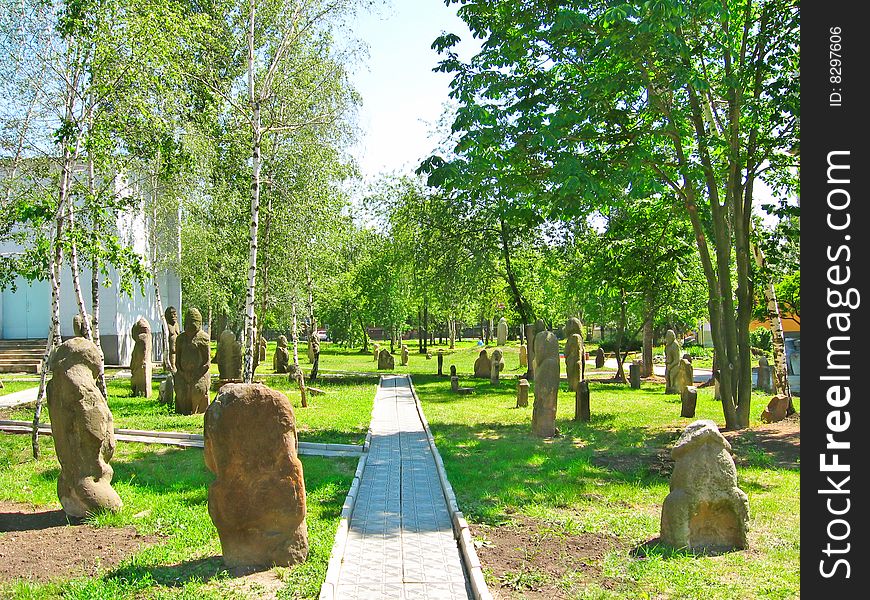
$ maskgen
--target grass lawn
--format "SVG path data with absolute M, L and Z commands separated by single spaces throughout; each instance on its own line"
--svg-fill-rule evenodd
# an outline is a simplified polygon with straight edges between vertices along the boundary
M 257 598 L 256 585 L 245 587 L 221 565 L 218 535 L 207 513 L 207 488 L 213 477 L 204 464 L 201 449 L 178 449 L 119 442 L 112 462 L 114 473 L 113 486 L 125 503 L 119 514 L 100 514 L 89 522 L 100 528 L 131 526 L 140 534 L 152 537 L 153 543 L 113 567 L 101 569 L 95 577 L 63 577 L 47 583 L 36 583 L 23 580 L 0 581 L 0 597 L 14 599 L 72 598 L 89 599 L 165 598 L 198 600 L 228 598 Z M 343 501 L 351 483 L 356 465 L 356 460 L 302 456 L 307 492 L 307 520 L 310 548 L 308 561 L 292 568 L 272 570 L 280 578 L 278 598 L 316 598 L 323 580 Z M 36 464 L 30 458 L 30 436 L 0 434 L 0 500 L 32 504 L 49 511 L 60 508 L 56 495 L 56 481 L 59 471 L 51 438 L 41 438 L 42 457 Z M 15 531 L 0 536 L 16 536 Z
M 318 381 L 315 387 L 324 390 L 325 394 L 308 396 L 308 408 L 302 408 L 298 387 L 290 385 L 286 375 L 261 377 L 268 385 L 288 395 L 294 407 L 300 439 L 307 442 L 361 444 L 365 437 L 371 417 L 372 404 L 376 387 L 376 378 L 352 378 Z M 132 396 L 129 378 L 107 381 L 108 401 L 116 428 L 203 433 L 203 415 L 180 415 L 175 413 L 172 407 L 157 403 L 158 382 L 154 380 L 152 396 L 148 399 Z M 0 409 L 0 419 L 33 420 L 32 404 L 12 409 Z M 46 407 L 42 414 L 42 422 L 50 422 L 50 414 Z M 211 392 L 212 400 L 217 392 Z
M 39 383 L 31 381 L 11 380 L 3 380 L 3 388 L 0 388 L 0 396 L 25 390 L 34 387 L 38 387 Z
M 461 509 L 470 520 L 490 587 L 509 597 L 618 598 L 793 598 L 799 596 L 799 461 L 783 465 L 750 435 L 734 442 L 740 487 L 749 495 L 751 517 L 748 550 L 708 556 L 667 549 L 654 542 L 659 534 L 661 504 L 669 490 L 669 450 L 685 426 L 694 419 L 680 418 L 679 396 L 664 396 L 661 384 L 644 383 L 641 390 L 613 384 L 591 383 L 591 422 L 573 423 L 574 399 L 564 382 L 559 397 L 557 425 L 561 435 L 553 440 L 540 440 L 530 435 L 531 408 L 515 408 L 515 382 L 506 381 L 495 387 L 487 381 L 466 378 L 460 383 L 477 388 L 473 395 L 451 395 L 447 378 L 417 376 L 415 384 Z M 724 426 L 721 405 L 713 399 L 711 388 L 700 389 L 696 418 L 709 418 Z M 522 554 L 511 563 L 497 546 L 507 533 L 514 535 L 509 544 L 522 545 Z M 752 427 L 760 426 L 757 418 L 770 396 L 754 395 Z M 585 545 L 594 542 L 603 551 L 578 561 Z M 552 557 L 535 553 L 546 546 L 546 539 L 553 540 Z M 520 533 L 531 530 L 523 542 Z M 564 567 L 547 569 L 557 563 Z

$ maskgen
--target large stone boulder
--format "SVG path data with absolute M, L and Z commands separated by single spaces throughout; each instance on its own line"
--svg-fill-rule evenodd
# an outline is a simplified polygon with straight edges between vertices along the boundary
M 282 335 L 278 338 L 273 358 L 273 369 L 275 373 L 288 373 L 288 370 L 290 362 L 290 356 L 287 337 Z
M 217 361 L 220 380 L 240 380 L 242 376 L 242 356 L 241 345 L 238 341 L 234 333 L 230 330 L 226 329 L 221 334 L 218 340 L 216 361 Z
M 380 370 L 393 370 L 395 367 L 395 361 L 393 355 L 386 348 L 382 348 L 378 355 L 378 363 L 377 368 Z
M 152 335 L 150 325 L 146 319 L 143 317 L 138 319 L 131 329 L 134 346 L 132 351 L 130 364 L 132 395 L 150 398 L 152 391 L 152 365 L 151 361 L 152 343 Z
M 70 516 L 80 518 L 101 510 L 118 511 L 122 506 L 122 501 L 111 485 L 113 470 L 109 464 L 115 448 L 115 443 L 112 414 L 96 383 L 102 361 L 102 353 L 95 344 L 82 337 L 75 337 L 61 344 L 53 353 L 51 365 L 52 376 L 47 385 L 47 404 L 51 419 L 52 437 L 60 466 L 57 488 L 58 497 L 65 512 Z
M 176 373 L 174 379 L 175 405 L 178 414 L 189 414 L 204 413 L 209 403 L 210 374 L 209 370 L 211 361 L 209 336 L 202 329 L 202 317 L 198 309 L 192 308 L 187 311 L 184 320 L 184 330 L 176 339 Z
M 224 563 L 229 566 L 287 566 L 304 561 L 308 553 L 308 539 L 306 523 L 306 496 L 302 465 L 297 456 L 298 442 L 295 417 L 291 404 L 285 395 L 260 384 L 227 384 L 222 387 L 218 396 L 206 412 L 204 420 L 204 457 L 206 465 L 217 477 L 208 490 L 208 512 L 219 533 Z
M 498 383 L 500 374 L 505 368 L 505 363 L 502 350 L 496 347 L 493 351 L 490 361 L 490 377 L 491 383 L 496 384 Z
M 565 346 L 565 359 L 567 378 L 570 389 L 576 391 L 577 385 L 584 377 L 584 347 L 581 335 L 577 333 L 573 333 L 568 336 Z
M 552 332 L 546 330 L 536 334 L 534 344 L 534 355 L 533 372 L 535 373 L 534 400 L 532 419 L 532 430 L 535 435 L 542 437 L 552 437 L 556 435 L 556 414 L 560 375 L 559 344 L 556 335 Z
M 482 349 L 479 354 L 479 355 L 474 364 L 474 378 L 491 378 L 491 361 L 487 353 L 486 349 Z
M 730 453 L 731 447 L 712 420 L 697 420 L 688 425 L 672 450 L 671 454 L 675 462 L 670 482 L 670 492 L 664 501 L 661 518 L 661 541 L 677 548 L 688 548 L 694 551 L 721 550 L 746 547 L 749 516 L 748 496 L 738 488 L 736 468 Z
M 507 342 L 508 332 L 508 325 L 504 316 L 499 321 L 497 325 L 497 346 L 505 346 Z
M 175 307 L 169 306 L 164 312 L 167 327 L 168 345 L 169 351 L 168 360 L 170 368 L 174 373 L 177 368 L 177 337 L 182 332 L 178 321 L 178 314 Z

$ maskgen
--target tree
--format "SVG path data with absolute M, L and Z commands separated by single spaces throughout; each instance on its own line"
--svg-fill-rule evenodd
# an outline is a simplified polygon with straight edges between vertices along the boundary
M 628 192 L 630 198 L 643 198 L 668 192 L 690 220 L 705 278 L 715 351 L 721 368 L 720 387 L 727 428 L 748 427 L 751 392 L 751 359 L 748 330 L 754 300 L 749 226 L 758 178 L 781 190 L 793 189 L 799 121 L 798 43 L 799 13 L 797 3 L 789 0 L 743 0 L 695 3 L 683 0 L 613 3 L 593 0 L 565 2 L 496 0 L 464 3 L 458 12 L 476 37 L 485 38 L 481 52 L 465 65 L 451 50 L 457 36 L 443 35 L 433 46 L 447 54 L 439 69 L 453 73 L 452 94 L 462 103 L 453 127 L 462 133 L 460 148 L 475 148 L 465 158 L 483 168 L 494 165 L 493 173 L 514 197 L 523 197 L 540 212 L 564 220 Z

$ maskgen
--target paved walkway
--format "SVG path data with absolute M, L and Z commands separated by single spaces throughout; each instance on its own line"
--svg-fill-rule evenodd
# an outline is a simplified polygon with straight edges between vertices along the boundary
M 438 471 L 406 376 L 384 376 L 377 391 L 372 416 L 370 449 L 350 523 L 343 561 L 339 571 L 336 597 L 340 599 L 471 599 L 459 550 L 453 533 L 449 511 L 439 482 Z
M 37 400 L 38 384 L 36 384 L 35 387 L 29 388 L 21 391 L 0 396 L 0 408 L 11 407 Z

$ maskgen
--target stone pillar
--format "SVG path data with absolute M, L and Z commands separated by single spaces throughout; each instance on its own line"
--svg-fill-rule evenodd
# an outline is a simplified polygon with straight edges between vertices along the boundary
M 459 390 L 458 377 L 455 375 L 451 375 L 450 379 L 451 385 L 451 391 L 454 392 L 458 392 Z
M 528 357 L 527 348 L 525 344 L 521 344 L 519 348 L 519 364 L 520 368 L 528 368 Z
M 437 352 L 437 376 L 443 376 L 443 350 L 439 348 Z
M 630 383 L 630 387 L 633 389 L 640 389 L 641 385 L 641 365 L 637 363 L 633 363 L 629 365 Z
M 596 369 L 600 369 L 604 367 L 606 358 L 603 350 L 600 346 L 596 352 L 595 361 L 595 365 Z
M 757 388 L 768 393 L 772 392 L 771 377 L 771 369 L 768 360 L 765 356 L 761 356 L 758 361 L 757 380 Z
M 506 345 L 508 332 L 508 327 L 506 319 L 503 316 L 499 321 L 497 325 L 497 345 L 501 347 Z
M 583 368 L 583 344 L 581 336 L 577 333 L 573 333 L 568 336 L 565 346 L 565 361 L 567 377 L 569 389 L 576 390 L 578 384 L 583 378 L 582 374 Z
M 152 390 L 152 365 L 151 361 L 152 339 L 150 323 L 143 317 L 138 319 L 131 329 L 131 333 L 134 343 L 130 364 L 132 395 L 150 398 Z
M 235 335 L 230 329 L 225 329 L 220 335 L 217 346 L 217 353 L 216 360 L 218 364 L 219 378 L 224 381 L 231 380 L 240 380 L 242 376 L 242 358 L 241 345 L 237 340 Z
M 306 495 L 302 464 L 297 457 L 298 441 L 295 417 L 291 404 L 285 395 L 260 384 L 228 384 L 224 386 L 204 416 L 204 456 L 206 467 L 217 476 L 208 489 L 208 512 L 219 534 L 224 563 L 228 566 L 287 566 L 303 562 L 308 554 L 308 539 L 306 522 Z
M 379 351 L 377 368 L 380 370 L 393 370 L 395 366 L 394 358 L 387 348 L 384 348 Z
M 590 394 L 588 381 L 585 380 L 578 382 L 575 392 L 575 415 L 574 420 L 577 421 L 587 422 L 591 419 L 590 410 Z
M 182 332 L 178 320 L 177 308 L 170 306 L 164 311 L 164 316 L 167 324 L 168 346 L 168 361 L 172 372 L 176 372 L 176 368 L 177 349 L 176 344 L 178 335 Z
M 376 343 L 373 346 L 373 361 L 377 361 L 380 349 L 380 344 Z
M 401 366 L 407 366 L 409 361 L 409 351 L 407 346 L 403 344 L 401 350 Z
M 518 383 L 517 390 L 517 402 L 516 407 L 528 407 L 528 401 L 529 389 L 530 385 L 527 379 L 520 379 Z
M 103 359 L 101 352 L 93 342 L 81 337 L 75 337 L 63 343 L 53 351 L 51 362 L 52 376 L 47 385 L 47 403 L 51 418 L 52 438 L 60 467 L 57 488 L 58 497 L 65 512 L 72 517 L 81 518 L 101 510 L 119 511 L 122 507 L 122 501 L 111 485 L 113 470 L 109 464 L 115 448 L 115 443 L 112 414 L 96 383 Z
M 500 372 L 504 369 L 504 364 L 503 353 L 501 349 L 497 348 L 493 350 L 491 361 L 490 380 L 492 384 L 498 384 Z
M 533 371 L 535 375 L 534 403 L 532 419 L 532 430 L 535 435 L 542 437 L 552 437 L 556 435 L 556 415 L 560 373 L 559 346 L 558 340 L 553 332 L 544 330 L 536 334 L 534 344 L 534 350 Z
M 452 377 L 456 377 L 457 375 L 457 370 L 455 365 L 450 365 L 450 376 Z
M 661 541 L 675 548 L 687 548 L 692 551 L 723 550 L 746 547 L 749 518 L 749 505 L 747 495 L 737 487 L 737 475 L 730 444 L 722 435 L 713 421 L 699 420 L 688 425 L 671 452 L 675 462 L 670 481 L 670 492 L 664 500 L 661 516 Z
M 287 336 L 282 335 L 278 338 L 273 358 L 273 369 L 275 373 L 289 373 L 290 356 Z
M 697 401 L 697 388 L 694 386 L 687 386 L 681 390 L 681 416 L 691 418 L 695 416 L 696 405 Z

